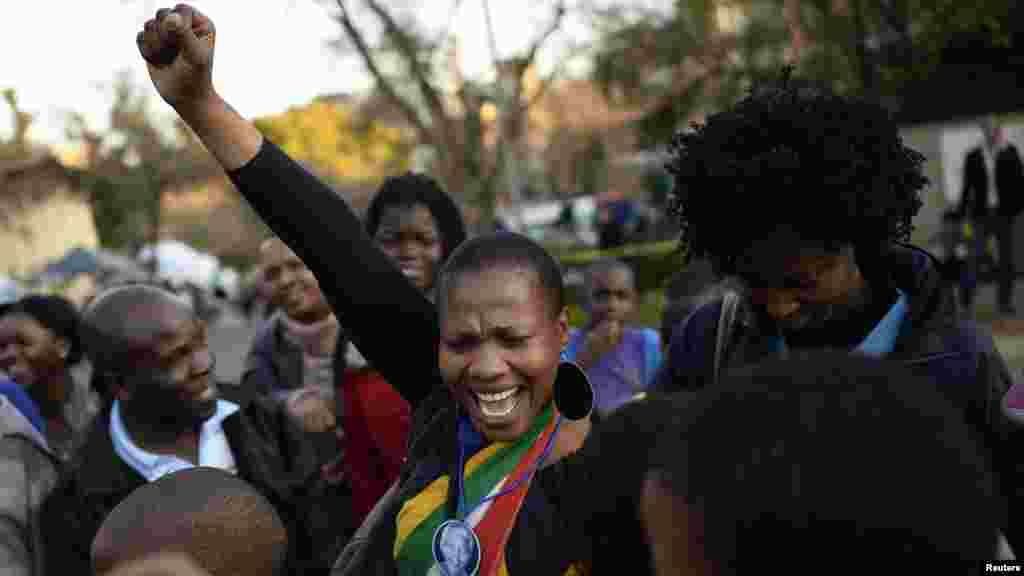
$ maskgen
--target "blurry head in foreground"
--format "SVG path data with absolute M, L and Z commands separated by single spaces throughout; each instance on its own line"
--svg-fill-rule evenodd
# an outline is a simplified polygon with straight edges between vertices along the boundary
M 140 559 L 121 564 L 111 571 L 107 572 L 105 576 L 211 576 L 210 573 L 198 566 L 192 558 L 186 554 L 170 552 L 163 552 L 150 555 Z
M 729 374 L 719 386 L 700 392 L 692 404 L 684 434 L 662 434 L 655 450 L 641 505 L 658 574 L 732 574 L 813 572 L 826 563 L 830 574 L 839 569 L 867 574 L 896 560 L 918 559 L 950 565 L 979 566 L 978 561 L 994 559 L 1004 507 L 995 496 L 992 476 L 959 411 L 953 408 L 928 380 L 919 379 L 900 366 L 841 354 L 823 353 L 757 365 Z
M 286 554 L 287 536 L 281 520 L 269 502 L 252 487 L 231 474 L 211 468 L 194 468 L 169 475 L 139 488 L 117 506 L 104 521 L 93 541 L 92 555 L 95 573 L 102 575 L 123 564 L 160 552 L 179 552 L 185 554 L 212 576 L 246 575 L 253 576 L 279 576 Z

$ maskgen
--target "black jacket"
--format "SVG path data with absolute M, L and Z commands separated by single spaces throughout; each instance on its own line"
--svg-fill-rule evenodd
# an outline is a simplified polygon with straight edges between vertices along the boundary
M 223 421 L 222 425 L 236 461 L 239 476 L 260 490 L 272 503 L 285 523 L 289 539 L 289 566 L 293 573 L 324 574 L 352 530 L 346 508 L 348 499 L 342 486 L 328 486 L 321 480 L 314 456 L 302 435 L 279 410 L 260 399 L 254 399 Z M 145 479 L 116 455 L 109 433 L 109 408 L 98 417 L 77 461 L 43 505 L 41 524 L 49 574 L 66 575 L 91 574 L 90 544 L 106 516 L 133 491 L 145 483 Z
M 989 182 L 989 177 L 982 148 L 978 147 L 971 150 L 966 156 L 963 172 L 963 185 L 960 205 L 958 211 L 961 216 L 981 216 L 989 214 L 988 201 L 989 187 L 994 184 L 998 202 L 997 213 L 1006 216 L 1016 216 L 1024 207 L 1024 167 L 1016 147 L 1010 144 L 1000 150 L 995 160 L 995 183 Z

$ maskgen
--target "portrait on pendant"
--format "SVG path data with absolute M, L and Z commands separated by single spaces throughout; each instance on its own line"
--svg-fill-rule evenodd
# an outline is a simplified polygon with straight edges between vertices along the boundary
M 431 575 L 436 573 L 440 576 L 474 576 L 479 568 L 480 560 L 480 546 L 478 538 L 468 525 L 459 521 L 448 521 L 441 525 L 435 533 L 433 540 L 433 554 L 436 562 L 435 569 L 430 571 Z

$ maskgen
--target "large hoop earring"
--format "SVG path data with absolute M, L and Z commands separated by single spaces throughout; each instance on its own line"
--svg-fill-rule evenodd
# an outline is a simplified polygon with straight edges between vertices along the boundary
M 591 415 L 594 405 L 594 395 L 592 386 L 584 370 L 574 362 L 568 361 L 562 361 L 559 365 L 553 391 L 555 407 L 566 419 L 573 421 L 586 419 Z

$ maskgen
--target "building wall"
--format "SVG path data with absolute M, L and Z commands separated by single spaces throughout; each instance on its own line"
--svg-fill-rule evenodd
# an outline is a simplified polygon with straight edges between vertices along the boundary
M 942 125 L 925 125 L 900 130 L 905 145 L 921 153 L 926 159 L 923 168 L 925 175 L 930 181 L 930 185 L 923 190 L 921 195 L 923 206 L 914 222 L 915 228 L 911 241 L 918 246 L 925 247 L 929 244 L 929 240 L 940 231 L 942 214 L 949 207 L 944 197 L 945 191 L 943 176 L 943 162 L 941 142 Z
M 67 251 L 77 246 L 95 249 L 98 245 L 98 237 L 90 208 L 84 200 L 69 193 L 65 184 L 44 200 L 35 201 L 20 207 L 6 206 L 1 209 L 12 211 L 8 215 L 8 224 L 0 228 L 0 273 L 15 276 L 24 276 L 38 271 L 48 263 L 63 256 Z
M 922 193 L 923 206 L 915 221 L 915 230 L 911 241 L 922 247 L 928 246 L 930 240 L 941 231 L 943 213 L 959 202 L 963 159 L 967 151 L 981 142 L 981 134 L 974 120 L 961 120 L 952 122 L 923 125 L 903 129 L 901 133 L 907 145 L 923 154 L 927 158 L 923 170 L 932 183 Z M 1024 149 L 1024 118 L 1018 115 L 1001 118 L 1006 137 L 1017 146 L 1018 150 Z M 1024 218 L 1018 218 L 1016 225 L 1015 245 L 1020 247 L 1024 238 Z M 1018 248 L 1015 255 L 1018 271 L 1024 271 L 1024 249 Z

